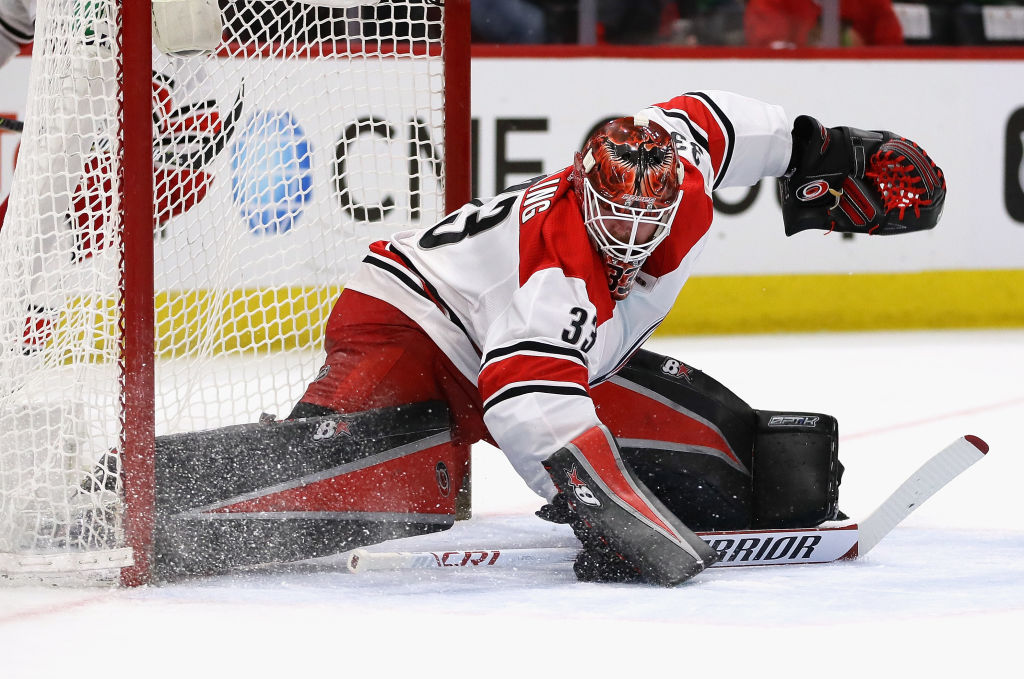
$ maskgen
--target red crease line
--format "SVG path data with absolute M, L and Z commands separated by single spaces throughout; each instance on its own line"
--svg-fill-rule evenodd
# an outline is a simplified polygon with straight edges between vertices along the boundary
M 863 431 L 841 436 L 842 441 L 868 437 L 883 433 L 916 427 L 941 421 L 947 419 L 976 414 L 982 414 L 1024 403 L 1024 396 L 982 406 L 945 413 L 917 420 L 895 424 L 880 428 Z

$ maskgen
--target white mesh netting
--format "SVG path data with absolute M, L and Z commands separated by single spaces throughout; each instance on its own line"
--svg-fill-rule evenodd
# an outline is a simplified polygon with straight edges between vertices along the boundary
M 275 2 L 221 1 L 224 28 L 218 52 L 201 56 L 129 55 L 152 60 L 154 152 L 152 176 L 127 178 L 126 191 L 136 182 L 155 182 L 156 429 L 157 435 L 255 421 L 263 411 L 286 415 L 322 362 L 320 328 L 347 276 L 369 243 L 401 228 L 437 221 L 443 208 L 444 92 L 441 6 L 421 0 L 364 3 L 336 0 Z M 119 482 L 94 473 L 98 461 L 121 442 L 118 299 L 122 280 L 118 210 L 117 33 L 115 0 L 39 0 L 25 128 L 7 215 L 0 236 L 0 576 L 19 570 L 35 556 L 122 546 Z

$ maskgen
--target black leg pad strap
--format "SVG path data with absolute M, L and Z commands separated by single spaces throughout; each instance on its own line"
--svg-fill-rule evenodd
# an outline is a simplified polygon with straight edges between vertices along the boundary
M 838 459 L 838 426 L 835 417 L 814 413 L 769 411 L 757 411 L 757 430 L 753 458 L 753 528 L 794 528 L 813 527 L 838 516 L 838 491 L 843 468 Z

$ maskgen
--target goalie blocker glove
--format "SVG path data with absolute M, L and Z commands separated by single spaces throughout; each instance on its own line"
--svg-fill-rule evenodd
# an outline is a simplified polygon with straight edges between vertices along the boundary
M 779 181 L 785 232 L 790 235 L 809 229 L 887 235 L 930 229 L 939 221 L 943 207 L 947 184 L 942 171 L 918 145 L 911 141 L 887 131 L 866 131 L 848 127 L 827 128 L 814 118 L 802 115 L 795 119 L 793 131 L 793 150 L 789 170 Z
M 605 426 L 596 426 L 585 432 L 546 459 L 543 464 L 566 503 L 565 517 L 584 547 L 573 566 L 579 580 L 601 582 L 643 582 L 668 586 L 677 585 L 691 578 L 719 559 L 719 555 L 669 511 L 656 497 L 624 464 L 614 437 Z

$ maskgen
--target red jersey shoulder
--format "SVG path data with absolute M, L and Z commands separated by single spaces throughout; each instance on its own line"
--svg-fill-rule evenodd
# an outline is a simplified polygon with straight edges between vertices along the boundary
M 712 166 L 716 177 L 721 174 L 731 155 L 734 135 L 731 123 L 723 110 L 709 97 L 701 93 L 696 92 L 681 95 L 655 105 L 664 111 L 668 116 L 684 119 L 697 144 L 709 153 Z
M 570 176 L 572 171 L 571 166 L 536 182 L 525 191 L 521 202 L 519 243 L 520 253 L 519 284 L 523 284 L 539 271 L 550 269 L 560 269 L 566 277 L 580 279 L 585 283 L 590 301 L 597 309 L 599 323 L 611 318 L 614 303 L 608 290 L 606 274 L 602 262 L 590 242 L 576 197 L 571 188 Z
M 712 199 L 705 190 L 704 178 L 697 168 L 687 161 L 683 160 L 684 169 L 683 196 L 669 235 L 657 248 L 645 262 L 642 269 L 647 274 L 658 277 L 668 274 L 678 268 L 683 259 L 709 230 L 713 217 L 713 204 Z

